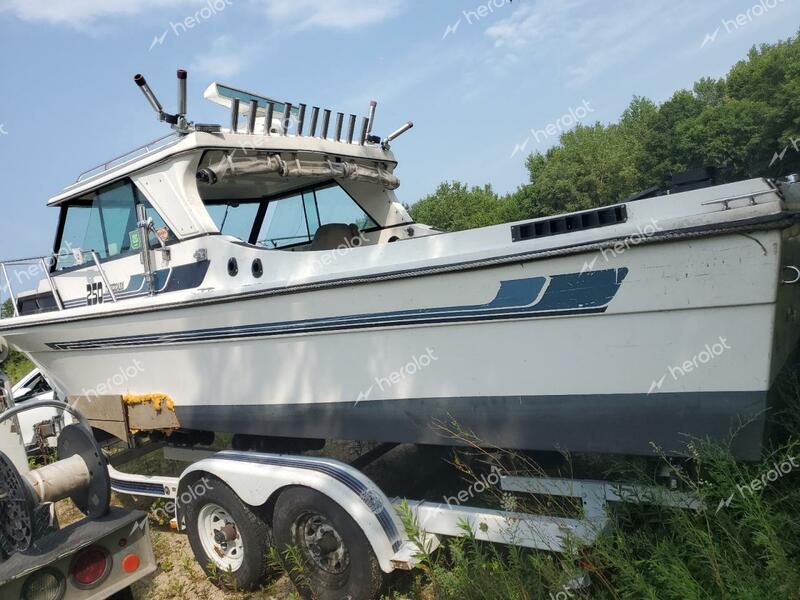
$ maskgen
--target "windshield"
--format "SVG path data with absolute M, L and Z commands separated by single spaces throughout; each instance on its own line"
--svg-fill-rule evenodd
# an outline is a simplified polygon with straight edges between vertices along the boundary
M 354 226 L 360 231 L 367 231 L 378 227 L 377 223 L 365 212 L 342 187 L 335 183 L 328 183 L 320 186 L 276 197 L 250 200 L 207 201 L 206 205 L 211 216 L 221 233 L 231 235 L 251 244 L 273 249 L 310 244 L 321 226 L 336 224 Z

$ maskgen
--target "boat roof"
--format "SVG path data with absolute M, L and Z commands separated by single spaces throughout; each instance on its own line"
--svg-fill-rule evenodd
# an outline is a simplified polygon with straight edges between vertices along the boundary
M 230 110 L 232 118 L 231 128 L 225 129 L 218 125 L 193 125 L 188 132 L 176 131 L 80 173 L 76 181 L 48 200 L 48 206 L 55 206 L 89 193 L 95 189 L 172 159 L 176 156 L 202 149 L 240 149 L 244 151 L 299 152 L 370 161 L 396 166 L 397 160 L 387 145 L 362 134 L 357 140 L 353 135 L 352 125 L 358 118 L 350 114 L 347 131 L 343 134 L 346 119 L 344 113 L 336 113 L 336 124 L 332 128 L 333 138 L 328 135 L 328 120 L 334 112 L 313 107 L 313 132 L 309 126 L 303 131 L 302 121 L 307 105 L 291 103 L 244 91 L 219 83 L 213 83 L 203 92 L 206 99 Z M 317 136 L 316 120 L 319 115 L 325 124 Z M 273 122 L 268 129 L 266 121 L 269 114 L 273 115 Z M 257 108 L 255 117 L 250 117 L 252 102 Z M 237 123 L 241 114 L 247 117 L 247 123 Z M 291 121 L 294 125 L 294 132 L 289 125 Z M 238 109 L 234 118 L 233 108 Z

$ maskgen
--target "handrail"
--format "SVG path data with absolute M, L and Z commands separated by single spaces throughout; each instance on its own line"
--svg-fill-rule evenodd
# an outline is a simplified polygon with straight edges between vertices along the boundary
M 723 204 L 723 210 L 728 210 L 729 208 L 728 204 L 733 201 L 745 199 L 749 198 L 751 202 L 749 203 L 752 205 L 756 204 L 755 198 L 761 196 L 775 193 L 775 189 L 765 190 L 737 195 L 719 199 L 708 201 L 701 203 L 701 206 L 708 206 L 716 204 Z
M 14 292 L 7 266 L 16 266 L 28 264 L 37 264 L 42 270 L 43 277 L 48 283 L 58 311 L 64 311 L 65 307 L 57 286 L 48 266 L 48 261 L 57 261 L 58 258 L 72 256 L 73 254 L 54 253 L 44 257 L 37 257 L 0 261 L 0 272 L 5 280 L 15 318 L 20 317 L 17 297 Z M 97 269 L 106 289 L 107 289 L 113 303 L 119 301 L 112 287 L 98 255 L 95 250 L 85 251 L 91 255 L 93 264 Z
M 173 132 L 134 149 L 124 154 L 109 160 L 81 173 L 76 180 L 76 184 L 81 182 L 86 179 L 102 174 L 114 168 L 118 168 L 126 164 L 132 160 L 146 156 L 152 152 L 165 148 L 168 144 L 162 142 L 170 142 L 179 140 L 181 135 Z M 128 159 L 128 161 L 112 167 L 116 162 Z

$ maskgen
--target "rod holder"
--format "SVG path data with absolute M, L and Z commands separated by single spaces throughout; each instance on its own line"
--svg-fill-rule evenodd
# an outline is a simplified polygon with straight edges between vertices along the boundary
M 370 103 L 370 107 L 369 111 L 368 122 L 366 131 L 366 135 L 365 137 L 371 134 L 373 130 L 374 121 L 376 112 L 377 105 L 377 101 L 373 100 Z
M 283 122 L 283 135 L 288 135 L 290 125 L 291 121 L 291 114 L 293 107 L 292 103 L 285 103 Z
M 257 118 L 258 102 L 257 100 L 251 100 L 249 106 L 248 125 L 247 130 L 248 134 L 253 134 L 255 130 L 256 118 Z
M 366 145 L 366 141 L 368 133 L 369 121 L 369 117 L 362 117 L 362 125 L 361 132 L 359 140 L 359 144 L 362 146 Z
M 331 114 L 331 110 L 325 108 L 323 115 L 323 121 L 322 125 L 321 138 L 326 139 L 328 138 L 328 134 Z
M 178 115 L 185 116 L 187 113 L 187 72 L 182 69 L 177 70 L 178 94 L 178 110 L 177 108 Z
M 139 74 L 134 76 L 134 81 L 140 89 L 152 107 L 156 112 L 158 114 L 159 118 L 163 120 L 164 114 L 163 106 L 162 106 L 153 92 L 147 83 L 143 75 Z
M 340 142 L 342 134 L 343 128 L 344 117 L 344 113 L 339 112 L 337 115 L 336 120 L 335 137 L 335 141 Z
M 238 124 L 240 108 L 240 101 L 237 97 L 232 100 L 231 113 L 231 133 L 238 133 Z
M 357 117 L 352 113 L 349 118 L 347 138 L 347 143 L 352 144 L 354 140 L 355 130 Z
M 265 127 L 265 131 L 266 135 L 271 135 L 272 131 L 272 124 L 274 117 L 274 107 L 275 109 L 274 102 L 269 101 L 267 104 L 266 118 Z
M 303 132 L 307 105 L 302 103 L 299 106 L 299 114 L 297 127 L 296 132 L 296 136 L 302 136 Z
M 382 145 L 387 148 L 391 142 L 399 137 L 414 127 L 413 122 L 409 121 L 395 131 L 391 133 L 382 141 Z
M 318 122 L 319 112 L 319 107 L 313 106 L 312 111 L 310 129 L 309 135 L 312 137 L 316 137 L 316 131 Z

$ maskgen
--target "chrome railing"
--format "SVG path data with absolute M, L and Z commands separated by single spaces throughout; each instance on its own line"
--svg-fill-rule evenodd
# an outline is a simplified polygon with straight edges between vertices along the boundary
M 60 258 L 75 257 L 75 252 L 65 254 L 52 254 L 48 256 L 18 259 L 0 262 L 0 273 L 3 278 L 3 284 L 0 288 L 0 298 L 4 298 L 6 294 L 11 303 L 14 317 L 20 317 L 19 302 L 20 297 L 14 290 L 12 274 L 19 285 L 32 284 L 29 291 L 37 291 L 42 280 L 46 281 L 52 295 L 57 311 L 65 310 L 64 303 L 52 273 L 53 268 Z M 112 301 L 116 303 L 117 299 L 96 251 L 79 251 L 90 257 L 93 264 L 98 270 L 105 288 L 108 292 Z M 1 318 L 7 318 L 7 315 L 0 314 Z M 22 272 L 14 270 L 24 268 Z
M 179 140 L 182 136 L 177 133 L 171 133 L 132 150 L 122 155 L 105 162 L 81 173 L 76 180 L 76 184 L 109 171 L 123 166 L 134 160 L 142 158 L 149 154 L 162 149 Z

